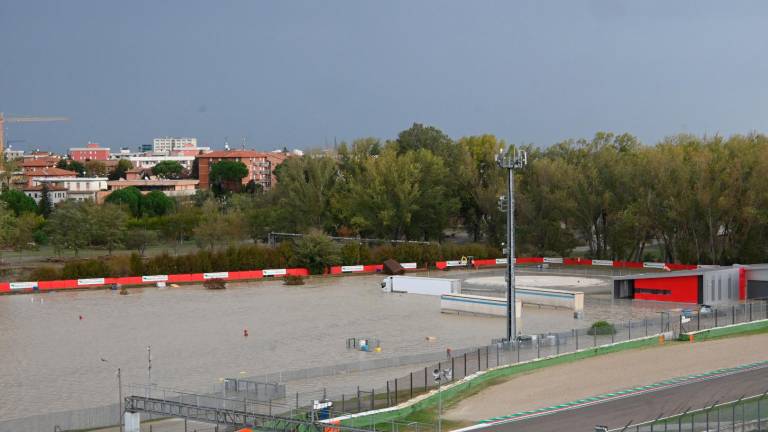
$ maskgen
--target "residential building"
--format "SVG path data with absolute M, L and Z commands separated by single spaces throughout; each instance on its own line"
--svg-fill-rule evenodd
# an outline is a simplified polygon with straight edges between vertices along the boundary
M 71 177 L 67 176 L 59 177 L 50 176 L 48 177 L 33 177 L 31 180 L 31 187 L 42 186 L 42 184 L 48 184 L 50 188 L 56 187 L 66 191 L 67 193 L 66 199 L 70 199 L 78 201 L 85 201 L 87 200 L 96 201 L 97 193 L 108 188 L 108 178 L 104 177 Z
M 34 173 L 40 170 L 45 169 L 55 168 L 60 159 L 52 157 L 38 157 L 40 158 L 25 157 L 21 163 L 21 169 L 25 175 L 29 175 Z
M 152 151 L 156 153 L 163 153 L 170 154 L 172 151 L 190 149 L 197 149 L 197 138 L 179 137 L 162 137 L 153 139 L 153 146 Z
M 24 157 L 24 150 L 14 150 L 10 144 L 4 151 L 5 159 L 8 160 L 12 160 L 19 159 Z
M 51 185 L 48 188 L 48 196 L 49 200 L 54 206 L 59 203 L 68 199 L 68 195 L 67 191 L 63 186 Z M 39 204 L 42 199 L 43 193 L 43 186 L 39 184 L 32 186 L 25 186 L 22 191 L 28 196 L 35 200 L 35 202 Z
M 24 175 L 26 179 L 26 183 L 29 187 L 35 185 L 34 181 L 37 179 L 56 178 L 71 178 L 73 179 L 77 177 L 77 172 L 62 169 L 54 167 L 50 168 L 46 167 L 41 168 L 33 167 L 25 167 L 24 171 Z
M 110 148 L 100 147 L 100 145 L 96 143 L 89 143 L 85 147 L 75 148 L 69 148 L 69 158 L 75 161 L 82 162 L 91 160 L 106 161 L 110 159 Z
M 152 191 L 161 191 L 166 195 L 172 197 L 194 195 L 197 189 L 198 180 L 194 179 L 162 179 L 154 177 L 144 178 L 125 180 L 108 181 L 107 184 L 110 192 L 129 187 L 135 187 L 144 193 L 148 193 Z
M 200 182 L 199 185 L 200 189 L 209 189 L 211 185 L 210 177 L 210 173 L 212 165 L 218 162 L 226 160 L 242 162 L 248 169 L 248 175 L 242 179 L 242 184 L 247 185 L 251 180 L 262 186 L 266 190 L 271 188 L 276 182 L 276 178 L 273 170 L 289 156 L 283 153 L 260 152 L 249 150 L 224 150 L 198 155 L 198 174 Z
M 132 155 L 126 158 L 133 163 L 134 168 L 145 168 L 143 169 L 151 168 L 163 161 L 175 161 L 180 163 L 186 170 L 191 170 L 195 157 L 194 155 L 184 156 L 176 156 L 161 154 L 159 155 L 155 154 L 148 155 Z

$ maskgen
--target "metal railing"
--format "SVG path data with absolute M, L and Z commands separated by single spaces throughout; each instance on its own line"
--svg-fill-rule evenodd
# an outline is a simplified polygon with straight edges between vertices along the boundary
M 732 432 L 761 431 L 768 430 L 768 389 L 764 393 L 747 397 L 743 397 L 735 401 L 723 403 L 716 403 L 710 406 L 695 410 L 688 410 L 676 415 L 636 424 L 628 425 L 622 428 L 613 429 L 609 432 L 652 432 L 656 431 L 681 432 Z

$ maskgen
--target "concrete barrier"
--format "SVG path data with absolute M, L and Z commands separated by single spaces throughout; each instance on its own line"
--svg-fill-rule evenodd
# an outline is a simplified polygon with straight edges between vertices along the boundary
M 561 308 L 565 308 L 573 310 L 575 316 L 582 316 L 584 308 L 584 292 L 540 288 L 529 288 L 516 288 L 516 298 L 522 300 L 523 304 L 531 304 L 556 307 Z
M 445 294 L 441 296 L 441 312 L 490 316 L 500 316 L 505 317 L 507 304 L 506 298 L 492 297 L 462 294 Z M 516 301 L 516 319 L 520 321 L 521 315 L 522 303 L 519 297 Z

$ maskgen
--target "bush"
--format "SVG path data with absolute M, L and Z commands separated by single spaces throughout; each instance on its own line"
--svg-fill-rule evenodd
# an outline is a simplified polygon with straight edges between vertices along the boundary
M 40 267 L 33 270 L 28 274 L 28 279 L 32 281 L 49 280 L 56 280 L 61 279 L 61 272 L 57 268 L 49 266 L 43 266 L 45 267 Z
M 298 275 L 288 275 L 284 277 L 284 285 L 304 285 L 304 279 L 302 276 Z
M 603 320 L 600 320 L 593 323 L 588 330 L 587 334 L 592 335 L 611 335 L 616 333 L 616 330 L 613 324 Z
M 293 250 L 294 254 L 293 261 L 295 265 L 308 268 L 312 274 L 322 274 L 326 268 L 339 263 L 340 259 L 338 252 L 338 245 L 332 241 L 329 237 L 319 232 L 314 232 L 297 239 L 294 243 Z
M 222 279 L 209 279 L 209 280 L 204 281 L 203 286 L 208 289 L 225 289 L 226 287 L 226 282 Z

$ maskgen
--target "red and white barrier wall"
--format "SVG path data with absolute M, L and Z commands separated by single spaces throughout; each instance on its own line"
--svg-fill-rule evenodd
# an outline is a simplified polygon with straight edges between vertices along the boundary
M 0 292 L 28 292 L 36 289 L 42 291 L 68 289 L 80 289 L 118 284 L 123 285 L 143 285 L 154 284 L 158 282 L 177 283 L 203 282 L 210 279 L 222 279 L 228 281 L 251 280 L 290 275 L 305 276 L 309 275 L 308 269 L 302 268 L 284 268 L 282 269 L 270 269 L 245 271 L 220 272 L 185 274 L 157 275 L 149 275 L 130 277 L 94 278 L 70 280 L 62 280 L 27 282 L 0 282 Z
M 308 276 L 310 272 L 305 268 L 286 268 L 242 271 L 161 275 L 152 275 L 112 278 L 98 278 L 26 282 L 0 282 L 0 292 L 28 292 L 36 289 L 42 291 L 68 289 L 80 289 L 118 284 L 123 285 L 147 285 L 159 282 L 176 283 L 202 282 L 209 279 L 221 279 L 229 281 L 244 280 L 252 280 L 289 275 Z M 685 270 L 699 268 L 695 265 L 646 262 L 634 262 L 554 257 L 519 257 L 515 259 L 515 264 L 559 264 L 571 266 L 595 266 L 619 268 L 639 268 L 671 270 Z M 354 273 L 377 273 L 383 271 L 383 264 L 370 264 L 366 265 L 332 266 L 327 274 L 336 275 Z M 471 264 L 475 268 L 506 265 L 506 257 L 495 259 L 474 259 Z M 439 269 L 465 266 L 460 259 L 452 261 L 437 261 L 434 266 Z M 401 263 L 400 265 L 407 270 L 418 270 L 418 263 Z
M 519 257 L 515 259 L 515 264 L 559 264 L 571 266 L 590 266 L 601 267 L 650 269 L 671 270 L 683 270 L 698 269 L 697 265 L 678 264 L 670 263 L 642 262 L 615 261 L 609 260 L 595 260 L 583 258 L 541 257 Z M 472 265 L 476 268 L 501 265 L 506 265 L 507 261 L 505 257 L 497 259 L 474 259 Z M 462 266 L 461 261 L 444 261 L 435 263 L 437 268 L 442 269 L 453 266 Z
M 383 271 L 383 264 L 371 264 L 367 265 L 361 265 L 339 266 L 331 266 L 329 273 L 334 275 L 348 273 L 375 273 Z M 417 269 L 417 263 L 399 263 L 406 271 L 411 270 Z

